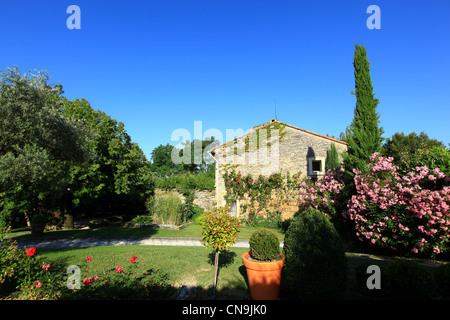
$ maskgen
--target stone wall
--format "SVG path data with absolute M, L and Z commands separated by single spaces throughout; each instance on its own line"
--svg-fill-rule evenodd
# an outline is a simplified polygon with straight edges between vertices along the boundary
M 214 208 L 216 204 L 216 200 L 215 191 L 203 190 L 195 190 L 194 195 L 194 204 L 198 205 L 201 208 L 205 211 L 208 211 Z M 165 190 L 161 189 L 155 189 L 155 194 L 163 194 L 169 192 L 173 192 L 179 196 L 184 204 L 185 198 L 182 190 L 176 189 Z
M 285 124 L 278 123 L 281 125 L 280 134 L 271 136 L 268 140 L 270 145 L 265 149 L 260 149 L 250 148 L 243 142 L 246 136 L 251 136 L 251 131 L 247 134 L 235 140 L 234 145 L 239 146 L 236 150 L 232 149 L 230 144 L 228 146 L 223 146 L 216 147 L 213 151 L 216 162 L 215 186 L 216 190 L 217 205 L 221 206 L 225 205 L 225 201 L 224 197 L 226 193 L 224 182 L 222 175 L 226 171 L 234 169 L 244 175 L 251 174 L 252 176 L 269 175 L 272 173 L 291 174 L 299 174 L 303 177 L 310 176 L 315 176 L 319 178 L 325 173 L 325 168 L 327 156 L 333 142 L 339 154 L 341 154 L 347 150 L 347 144 L 339 140 L 328 137 L 309 131 Z M 295 198 L 290 203 L 278 204 L 286 209 L 286 213 L 283 218 L 289 217 L 296 212 Z M 321 167 L 321 171 L 314 171 L 312 165 L 314 161 L 320 161 Z M 255 127 L 253 131 L 254 132 L 265 125 L 270 125 L 275 122 L 272 121 L 266 124 Z M 247 150 L 246 153 L 239 150 Z M 237 205 L 239 211 L 240 204 Z

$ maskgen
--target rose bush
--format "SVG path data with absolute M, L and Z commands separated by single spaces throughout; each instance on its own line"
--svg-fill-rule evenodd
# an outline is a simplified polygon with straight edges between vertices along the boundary
M 419 254 L 429 257 L 433 257 L 442 252 L 448 251 L 450 239 L 450 192 L 449 179 L 437 167 L 432 170 L 425 166 L 417 167 L 412 171 L 402 176 L 398 173 L 398 169 L 392 162 L 394 158 L 385 158 L 376 153 L 371 156 L 371 162 L 368 167 L 369 171 L 365 173 L 354 170 L 355 175 L 354 180 L 356 188 L 356 192 L 349 201 L 344 216 L 354 222 L 356 235 L 361 241 L 367 241 L 374 246 L 386 249 L 397 254 Z

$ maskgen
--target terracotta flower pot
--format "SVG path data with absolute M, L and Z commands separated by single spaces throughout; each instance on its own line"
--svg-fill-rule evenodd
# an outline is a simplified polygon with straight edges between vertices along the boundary
M 251 295 L 254 300 L 277 300 L 279 296 L 281 276 L 281 271 L 285 261 L 285 255 L 280 254 L 282 260 L 269 262 L 256 261 L 247 259 L 250 255 L 250 252 L 247 252 L 242 255 L 243 262 L 247 270 L 247 274 L 250 288 Z

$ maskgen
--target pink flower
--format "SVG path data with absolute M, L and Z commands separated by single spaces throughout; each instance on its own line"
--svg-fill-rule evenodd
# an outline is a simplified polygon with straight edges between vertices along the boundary
M 42 268 L 44 271 L 48 271 L 49 267 L 50 269 L 50 264 L 46 264 L 48 265 L 43 265 Z
M 440 249 L 439 246 L 435 246 L 433 249 L 433 251 L 435 254 L 439 254 L 440 253 Z
M 116 273 L 121 273 L 123 270 L 123 268 L 119 266 L 118 266 L 116 270 Z
M 83 280 L 83 284 L 86 285 L 91 284 L 89 283 L 93 282 L 91 277 L 88 277 Z
M 35 284 L 34 288 L 35 287 L 36 288 L 40 288 L 42 284 L 41 285 L 40 281 L 36 281 Z

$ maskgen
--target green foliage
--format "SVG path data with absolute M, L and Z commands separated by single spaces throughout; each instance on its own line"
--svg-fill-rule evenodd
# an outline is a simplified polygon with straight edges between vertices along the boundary
M 205 213 L 205 217 L 203 218 L 202 229 L 202 236 L 201 243 L 207 247 L 213 249 L 217 252 L 225 251 L 237 241 L 237 235 L 241 226 L 238 218 L 234 217 L 229 214 L 229 206 L 224 206 L 226 207 L 217 208 L 212 211 Z
M 59 209 L 60 199 L 67 188 L 67 183 L 70 178 L 69 169 L 72 165 L 83 165 L 89 157 L 89 142 L 91 137 L 83 124 L 64 117 L 60 109 L 62 86 L 49 83 L 49 75 L 44 72 L 20 74 L 19 69 L 0 71 L 0 190 L 0 210 L 3 218 L 10 218 L 27 212 L 31 215 L 35 212 Z
M 447 176 L 450 177 L 450 148 L 443 146 L 435 146 L 425 149 L 419 149 L 411 162 L 413 167 L 418 166 L 427 166 L 431 170 L 438 168 Z
M 351 124 L 346 131 L 345 141 L 350 145 L 347 153 L 343 155 L 344 159 L 344 166 L 351 175 L 352 169 L 364 170 L 370 160 L 370 156 L 375 152 L 380 152 L 381 148 L 383 129 L 378 126 L 380 116 L 377 112 L 376 108 L 379 103 L 378 99 L 374 97 L 372 83 L 370 75 L 370 66 L 364 46 L 355 45 L 354 63 L 356 107 L 354 110 L 354 118 Z
M 37 214 L 33 216 L 31 220 L 31 223 L 42 224 L 46 224 L 48 221 L 48 219 L 45 215 L 41 214 Z
M 436 296 L 436 290 L 431 273 L 424 267 L 413 261 L 407 260 L 396 260 L 389 264 L 384 273 L 383 271 L 383 282 L 389 297 L 393 299 L 406 299 L 410 300 L 431 299 Z
M 279 254 L 281 253 L 280 246 L 280 242 L 277 236 L 273 231 L 266 229 L 259 229 L 251 234 L 249 241 L 251 256 L 254 259 L 262 261 L 272 261 L 278 258 Z
M 154 172 L 157 177 L 164 177 L 172 174 L 176 172 L 177 166 L 172 160 L 171 155 L 172 151 L 175 147 L 169 144 L 163 145 L 161 144 L 152 151 L 151 156 L 151 168 L 152 172 Z
M 93 156 L 87 165 L 81 166 L 74 166 L 70 167 L 71 180 L 64 198 L 66 207 L 69 212 L 85 212 L 96 207 L 106 210 L 133 214 L 144 208 L 145 200 L 153 194 L 154 185 L 153 176 L 150 170 L 150 163 L 138 145 L 132 141 L 125 129 L 125 125 L 99 110 L 95 111 L 85 99 L 71 101 L 64 98 L 62 105 L 64 115 L 70 119 L 74 119 L 83 123 L 92 131 L 95 137 L 90 145 Z
M 332 142 L 330 151 L 328 152 L 326 164 L 326 171 L 335 169 L 341 165 L 339 159 L 339 155 L 337 151 L 336 147 L 334 143 L 333 144 Z
M 83 276 L 81 288 L 77 290 L 62 290 L 64 300 L 136 300 L 146 299 L 154 300 L 169 299 L 173 291 L 169 281 L 169 275 L 156 268 L 152 267 L 143 272 L 137 272 L 140 267 L 138 257 L 132 257 L 128 263 L 122 267 L 118 266 L 104 271 L 100 274 L 92 274 L 90 266 L 95 260 L 88 262 L 82 264 L 81 272 Z
M 171 192 L 163 194 L 158 194 L 150 197 L 146 203 L 147 210 L 148 210 L 155 223 L 164 224 L 179 225 L 183 223 L 183 205 L 180 198 L 177 193 Z
M 156 176 L 160 178 L 166 178 L 172 175 L 182 175 L 187 173 L 196 174 L 200 174 L 210 172 L 214 172 L 215 165 L 214 161 L 208 152 L 214 147 L 218 145 L 220 142 L 213 137 L 209 137 L 204 140 L 195 139 L 194 141 L 186 141 L 182 143 L 183 147 L 182 149 L 177 148 L 169 144 L 163 145 L 161 144 L 152 151 L 151 158 L 152 163 L 151 167 Z
M 209 172 L 198 174 L 193 174 L 189 173 L 181 174 L 175 174 L 167 177 L 155 178 L 155 187 L 157 188 L 166 190 L 171 189 L 177 189 L 185 191 L 194 189 L 199 190 L 215 190 L 215 175 L 214 171 L 207 171 Z
M 132 222 L 137 223 L 152 223 L 154 222 L 152 217 L 150 216 L 138 216 L 140 217 L 136 217 L 131 220 Z
M 250 201 L 252 205 L 256 201 L 258 202 L 260 209 L 265 208 L 272 195 L 272 190 L 280 188 L 283 184 L 283 176 L 279 173 L 274 173 L 266 177 L 262 175 L 254 178 L 251 174 L 244 176 L 240 173 L 232 170 L 224 173 L 223 175 L 226 191 L 225 199 L 229 202 L 237 199 L 241 199 L 246 196 Z
M 418 135 L 414 132 L 407 135 L 403 133 L 396 132 L 391 138 L 387 138 L 383 146 L 382 152 L 385 157 L 393 157 L 395 163 L 399 168 L 400 172 L 405 173 L 409 172 L 412 168 L 416 166 L 417 161 L 415 161 L 419 153 L 428 153 L 432 149 L 436 147 L 445 147 L 442 142 L 438 141 L 435 139 L 430 139 L 426 133 L 422 132 Z
M 339 236 L 333 225 L 325 215 L 317 210 L 311 208 L 303 212 L 296 214 L 285 235 L 283 251 L 286 258 L 283 270 L 282 281 L 283 290 L 290 296 L 297 298 L 314 299 L 332 299 L 341 297 L 346 287 L 347 279 L 347 265 L 343 241 Z

